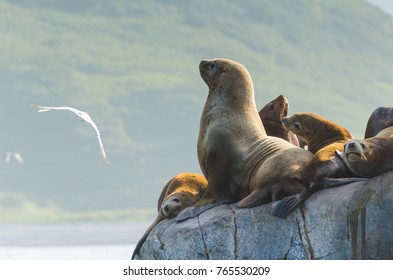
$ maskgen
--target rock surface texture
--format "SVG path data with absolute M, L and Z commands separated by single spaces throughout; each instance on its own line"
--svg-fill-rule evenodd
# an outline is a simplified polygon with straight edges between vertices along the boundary
M 206 211 L 199 216 L 179 223 L 174 219 L 165 220 L 156 226 L 147 239 L 140 252 L 139 259 L 251 259 L 256 260 L 269 259 L 273 260 L 282 259 L 393 259 L 393 171 L 364 181 L 317 192 L 307 199 L 303 205 L 292 213 L 285 219 L 281 219 L 271 216 L 275 203 L 270 203 L 259 207 L 248 209 L 237 209 L 235 205 L 222 205 Z

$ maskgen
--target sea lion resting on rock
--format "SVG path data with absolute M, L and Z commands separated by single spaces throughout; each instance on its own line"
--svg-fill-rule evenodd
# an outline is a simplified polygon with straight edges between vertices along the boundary
M 202 197 L 206 188 L 207 184 L 205 177 L 199 174 L 189 173 L 180 173 L 171 179 L 164 187 L 159 198 L 157 208 L 158 214 L 155 220 L 152 224 L 146 231 L 142 237 L 138 242 L 133 252 L 132 259 L 139 253 L 141 247 L 151 231 L 158 223 L 165 219 L 175 217 L 181 210 L 194 204 Z
M 369 178 L 376 176 L 393 169 L 393 127 L 391 126 L 380 131 L 375 137 L 371 137 L 363 140 L 355 140 L 357 139 L 349 140 L 344 146 L 344 160 L 349 169 L 357 176 Z
M 380 131 L 388 127 L 393 126 L 393 107 L 380 107 L 376 109 L 375 109 L 371 115 L 368 121 L 366 129 L 364 139 L 376 136 Z
M 370 177 L 376 176 L 392 169 L 393 169 L 393 161 L 391 160 L 393 145 L 392 135 L 393 117 L 393 107 L 379 107 L 373 111 L 373 112 L 369 118 L 365 132 L 365 140 L 349 140 L 344 146 L 344 155 L 341 155 L 346 164 L 351 171 L 358 176 L 369 178 Z
M 258 206 L 272 201 L 276 201 L 288 196 L 299 193 L 304 190 L 303 179 L 303 170 L 313 157 L 312 153 L 306 150 L 297 147 L 284 150 L 268 158 L 257 168 L 250 181 L 251 194 L 244 198 L 235 205 L 240 208 L 249 208 Z
M 350 171 L 346 168 L 344 162 L 336 156 L 336 151 L 343 151 L 345 142 L 352 138 L 351 133 L 343 127 L 326 119 L 319 115 L 310 113 L 299 113 L 283 119 L 283 124 L 287 129 L 300 136 L 307 142 L 308 148 L 314 155 L 310 162 L 304 169 L 304 184 L 306 188 L 298 194 L 285 198 L 278 203 L 273 212 L 273 215 L 282 218 L 284 218 L 308 197 L 313 193 L 321 189 L 362 180 L 358 178 L 354 178 Z
M 226 59 L 216 59 L 214 60 L 202 60 L 199 66 L 201 76 L 209 88 L 208 96 L 201 117 L 197 149 L 199 164 L 208 182 L 208 186 L 202 199 L 193 206 L 183 210 L 175 219 L 179 221 L 196 216 L 204 211 L 220 204 L 236 202 L 250 194 L 258 185 L 263 183 L 259 171 L 265 160 L 283 151 L 294 149 L 299 152 L 297 157 L 288 158 L 286 164 L 290 169 L 292 165 L 297 165 L 303 160 L 310 157 L 310 153 L 280 138 L 267 136 L 257 111 L 256 107 L 252 80 L 246 68 L 239 63 Z M 272 173 L 266 174 L 272 178 L 282 178 L 280 168 L 273 168 Z M 288 181 L 297 181 L 297 172 L 288 174 L 289 178 L 284 179 Z M 273 180 L 262 178 L 268 182 Z
M 267 135 L 281 138 L 295 145 L 295 146 L 299 146 L 299 142 L 297 136 L 293 133 L 285 128 L 282 124 L 282 119 L 287 116 L 289 104 L 287 99 L 284 95 L 279 95 L 279 96 L 264 106 L 259 112 L 259 114 Z

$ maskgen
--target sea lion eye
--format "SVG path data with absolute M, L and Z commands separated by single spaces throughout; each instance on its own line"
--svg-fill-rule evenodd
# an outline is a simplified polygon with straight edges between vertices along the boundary
M 362 150 L 363 149 L 367 148 L 365 147 L 367 146 L 363 143 L 361 143 Z
M 216 63 L 212 62 L 210 62 L 209 65 L 209 69 L 214 72 L 218 71 L 217 70 L 217 66 Z
M 294 125 L 295 129 L 299 129 L 297 130 L 301 129 L 301 127 L 298 123 L 293 123 L 293 127 Z
M 173 201 L 177 203 L 180 202 L 179 198 L 175 197 L 174 196 Z

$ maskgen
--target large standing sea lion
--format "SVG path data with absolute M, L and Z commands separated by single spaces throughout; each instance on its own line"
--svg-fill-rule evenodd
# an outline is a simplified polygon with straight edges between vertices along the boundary
M 299 146 L 299 142 L 297 136 L 293 133 L 285 128 L 282 124 L 282 119 L 287 116 L 288 112 L 288 108 L 289 106 L 287 98 L 283 95 L 279 95 L 279 96 L 264 106 L 259 112 L 259 114 L 267 135 L 272 136 L 278 137 L 288 141 L 296 146 Z
M 273 212 L 273 215 L 282 218 L 284 218 L 308 197 L 313 193 L 321 189 L 361 180 L 357 178 L 350 178 L 354 176 L 346 167 L 342 160 L 336 156 L 336 151 L 343 151 L 345 142 L 352 138 L 351 133 L 343 127 L 319 115 L 311 113 L 298 113 L 283 119 L 283 124 L 287 129 L 300 136 L 307 142 L 308 148 L 314 155 L 310 162 L 304 169 L 304 184 L 306 188 L 298 194 L 285 198 L 278 203 Z
M 369 118 L 365 132 L 365 134 L 364 139 L 376 136 L 381 130 L 391 126 L 393 126 L 393 107 L 380 107 L 376 109 L 375 109 Z
M 220 204 L 236 202 L 248 195 L 259 184 L 258 175 L 258 170 L 265 160 L 283 151 L 293 148 L 298 150 L 303 155 L 309 153 L 280 138 L 267 136 L 257 111 L 256 107 L 252 80 L 246 68 L 239 63 L 226 59 L 217 59 L 213 60 L 202 60 L 199 66 L 201 76 L 209 88 L 208 96 L 201 116 L 199 134 L 197 145 L 197 153 L 200 166 L 208 182 L 206 191 L 202 199 L 193 206 L 182 211 L 175 219 L 179 221 L 196 216 L 208 209 Z M 297 164 L 302 156 L 293 157 L 287 161 L 287 165 Z M 280 178 L 281 170 L 277 168 L 268 176 Z M 297 180 L 297 176 L 292 173 L 289 175 Z M 292 178 L 286 178 L 289 182 Z
M 357 176 L 369 178 L 376 176 L 393 169 L 393 127 L 391 126 L 382 130 L 374 137 L 367 138 L 363 140 L 352 139 L 345 143 L 344 148 L 344 160 L 349 169 Z
M 144 242 L 151 231 L 158 223 L 165 219 L 175 217 L 181 210 L 194 204 L 202 197 L 206 188 L 207 184 L 205 177 L 199 174 L 189 173 L 180 173 L 171 179 L 164 187 L 159 198 L 157 208 L 158 214 L 155 220 L 152 224 L 146 231 L 138 242 L 132 255 L 133 260 L 138 253 Z

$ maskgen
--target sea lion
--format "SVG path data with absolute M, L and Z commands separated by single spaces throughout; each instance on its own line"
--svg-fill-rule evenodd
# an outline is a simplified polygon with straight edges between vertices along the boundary
M 293 133 L 285 128 L 282 124 L 282 119 L 287 116 L 289 104 L 287 99 L 284 95 L 279 95 L 279 96 L 264 106 L 259 112 L 259 114 L 267 135 L 272 136 L 278 137 L 288 141 L 296 146 L 299 146 L 299 142 L 297 136 Z
M 303 154 L 304 150 L 280 138 L 267 136 L 265 130 L 259 117 L 255 102 L 253 85 L 251 77 L 246 68 L 239 63 L 226 59 L 202 60 L 199 66 L 201 76 L 209 88 L 208 96 L 201 116 L 199 134 L 197 145 L 197 153 L 200 166 L 208 182 L 204 197 L 193 206 L 183 210 L 175 219 L 179 221 L 195 216 L 219 204 L 236 202 L 249 195 L 251 191 L 257 188 L 251 184 L 259 184 L 258 180 L 254 180 L 258 175 L 258 170 L 264 161 L 282 151 L 293 148 Z M 294 157 L 287 165 L 297 164 L 298 158 Z M 280 175 L 280 169 L 275 169 L 271 177 Z M 296 177 L 293 173 L 291 177 Z
M 192 173 L 180 173 L 167 182 L 160 195 L 157 206 L 158 214 L 155 220 L 146 231 L 138 242 L 132 255 L 132 260 L 138 254 L 147 237 L 154 227 L 164 219 L 176 217 L 180 211 L 196 203 L 203 195 L 207 185 L 207 181 L 203 175 Z
M 388 127 L 393 126 L 393 107 L 380 107 L 376 109 L 375 109 L 369 118 L 366 128 L 364 137 L 365 139 L 376 136 L 380 131 Z
M 251 194 L 244 198 L 235 205 L 239 208 L 249 208 L 254 207 L 273 201 L 273 202 L 281 199 L 285 197 L 299 193 L 304 189 L 303 180 L 303 170 L 313 157 L 313 153 L 298 147 L 284 150 L 268 158 L 256 169 L 255 174 L 251 177 L 250 184 Z
M 359 140 L 353 139 L 346 142 L 344 146 L 344 160 L 349 169 L 358 176 L 368 178 L 376 176 L 393 169 L 393 127 L 391 126 L 382 130 L 374 137 L 367 138 L 363 140 Z
M 336 156 L 336 151 L 343 151 L 345 142 L 352 138 L 352 134 L 347 129 L 319 115 L 311 113 L 298 113 L 288 117 L 283 118 L 283 124 L 287 129 L 300 136 L 307 142 L 308 148 L 314 155 L 311 160 L 304 169 L 304 183 L 305 189 L 299 193 L 285 198 L 278 203 L 273 212 L 274 216 L 284 218 L 307 198 L 313 193 L 321 189 L 362 180 L 358 178 L 353 178 L 353 174 L 347 169 L 343 161 Z
M 317 114 L 311 113 L 298 113 L 288 117 L 284 117 L 282 123 L 285 128 L 302 137 L 306 142 L 308 146 L 308 150 L 315 154 L 323 148 L 325 148 L 323 152 L 327 151 L 329 156 L 334 155 L 334 151 L 328 146 L 333 145 L 340 147 L 343 147 L 343 145 L 347 140 L 352 139 L 352 134 L 345 128 Z

